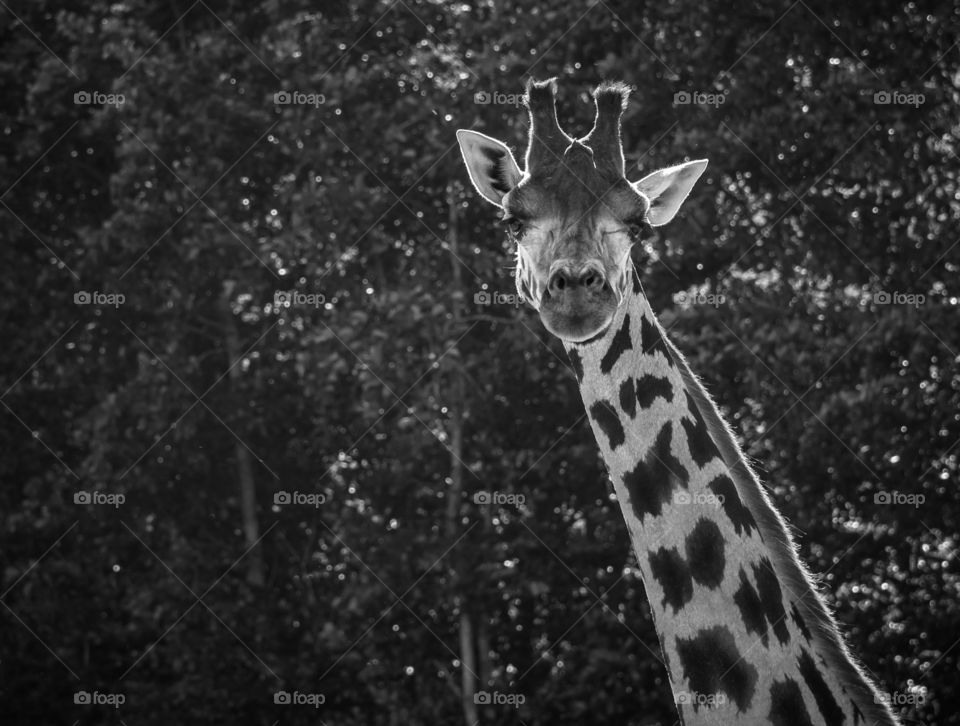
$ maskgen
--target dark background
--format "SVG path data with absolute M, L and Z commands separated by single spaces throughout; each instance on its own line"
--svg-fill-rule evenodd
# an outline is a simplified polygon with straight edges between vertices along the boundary
M 593 121 L 588 92 L 601 79 L 622 79 L 636 88 L 623 126 L 630 178 L 691 157 L 712 163 L 676 219 L 635 252 L 655 311 L 720 403 L 786 517 L 798 528 L 801 549 L 867 668 L 896 699 L 905 723 L 958 724 L 958 459 L 960 393 L 958 121 L 960 10 L 953 2 L 669 2 L 432 2 L 422 0 L 327 2 L 70 2 L 4 0 L 0 8 L 0 261 L 2 280 L 0 372 L 0 712 L 5 723 L 245 724 L 672 723 L 676 720 L 641 584 L 565 355 L 529 308 L 474 303 L 476 292 L 513 292 L 511 254 L 494 212 L 469 186 L 453 135 L 458 127 L 479 129 L 523 151 L 526 113 L 511 103 L 528 77 L 560 76 L 560 121 L 582 135 Z M 471 708 L 474 689 L 523 696 L 524 704 Z M 324 695 L 321 706 L 274 704 L 277 691 Z M 322 304 L 274 305 L 277 290 L 324 296 Z M 123 706 L 74 704 L 80 692 L 123 696 Z M 481 490 L 520 495 L 523 504 L 477 505 Z M 324 503 L 276 505 L 279 492 L 323 495 Z M 275 93 L 323 94 L 318 105 L 276 103 Z M 712 104 L 682 102 L 681 92 L 718 95 Z M 80 492 L 116 503 L 84 505 Z

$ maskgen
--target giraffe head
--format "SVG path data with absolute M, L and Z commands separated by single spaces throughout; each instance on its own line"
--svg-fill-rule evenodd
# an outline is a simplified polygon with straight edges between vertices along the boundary
M 560 129 L 555 107 L 556 79 L 541 82 L 528 81 L 525 99 L 530 115 L 530 130 L 523 172 L 506 144 L 475 131 L 461 130 L 456 133 L 471 180 L 481 196 L 502 210 L 502 220 L 517 246 L 516 284 L 518 292 L 538 310 L 547 330 L 567 342 L 583 342 L 597 337 L 608 329 L 618 308 L 631 288 L 631 247 L 637 240 L 643 224 L 660 226 L 671 220 L 708 163 L 704 160 L 693 161 L 657 171 L 633 183 L 626 179 L 619 120 L 628 100 L 629 88 L 621 83 L 602 83 L 593 93 L 597 115 L 591 132 L 576 140 Z

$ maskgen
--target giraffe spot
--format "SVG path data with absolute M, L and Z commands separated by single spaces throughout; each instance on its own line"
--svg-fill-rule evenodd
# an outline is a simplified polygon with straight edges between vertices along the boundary
M 659 352 L 663 355 L 668 366 L 672 367 L 675 365 L 671 355 L 656 325 L 649 320 L 646 316 L 643 316 L 641 322 L 641 349 L 644 354 L 651 355 L 655 352 Z
M 671 606 L 675 615 L 692 597 L 693 592 L 691 575 L 687 563 L 675 547 L 668 550 L 661 546 L 657 552 L 650 552 L 648 557 L 652 574 L 663 590 L 663 598 L 660 605 L 665 609 L 667 605 Z
M 763 607 L 759 595 L 742 567 L 739 571 L 740 585 L 733 598 L 740 612 L 742 621 L 747 632 L 759 635 L 764 648 L 769 646 L 768 629 Z
M 590 407 L 590 415 L 597 424 L 608 440 L 611 451 L 614 450 L 624 443 L 625 439 L 625 432 L 618 416 L 612 405 L 607 400 L 599 400 Z
M 717 497 L 720 502 L 726 515 L 731 521 L 737 535 L 744 534 L 748 537 L 753 529 L 757 528 L 756 522 L 750 510 L 743 504 L 735 485 L 728 475 L 719 475 L 706 485 Z
M 667 378 L 648 374 L 637 379 L 636 388 L 637 401 L 642 409 L 646 409 L 650 407 L 658 396 L 662 398 L 668 403 L 672 402 L 674 394 L 673 387 Z
M 862 712 L 856 703 L 851 699 L 851 708 L 853 716 L 854 726 L 858 726 L 858 724 L 865 723 L 865 718 Z
M 699 694 L 717 694 L 722 692 L 735 703 L 739 712 L 745 712 L 749 707 L 754 694 L 758 676 L 757 669 L 742 656 L 737 647 L 732 633 L 725 626 L 717 625 L 700 631 L 693 637 L 688 639 L 677 637 L 676 644 L 684 675 L 688 680 L 692 691 Z M 694 711 L 699 709 L 694 701 Z
M 716 523 L 702 516 L 697 522 L 691 532 L 686 536 L 685 545 L 687 559 L 692 577 L 699 583 L 711 589 L 718 587 L 723 580 L 725 565 L 725 543 L 721 532 Z
M 786 614 L 783 604 L 782 591 L 777 576 L 769 559 L 763 556 L 757 564 L 752 565 L 754 577 L 757 584 L 757 589 L 763 608 L 765 616 L 780 644 L 783 645 L 789 642 L 790 638 L 786 623 Z
M 672 421 L 666 421 L 643 460 L 639 461 L 633 470 L 623 474 L 623 483 L 628 491 L 634 515 L 642 522 L 645 515 L 656 517 L 661 516 L 663 505 L 672 499 L 673 491 L 677 485 L 687 487 L 687 471 L 671 452 L 672 440 Z
M 801 648 L 801 654 L 798 659 L 799 671 L 811 693 L 823 718 L 825 726 L 840 726 L 845 719 L 845 715 L 817 666 L 807 651 Z
M 691 457 L 700 468 L 713 459 L 719 457 L 719 453 L 702 416 L 689 393 L 686 393 L 687 405 L 692 421 L 684 417 L 681 422 L 686 434 Z
M 795 604 L 791 606 L 792 618 L 805 640 L 809 643 L 811 639 L 811 635 L 805 622 Z
M 609 374 L 617 362 L 626 351 L 632 348 L 632 339 L 630 333 L 630 316 L 626 313 L 623 323 L 621 327 L 614 336 L 609 348 L 601 360 L 600 369 L 602 374 Z
M 571 348 L 567 350 L 569 358 L 577 379 L 578 383 L 582 383 L 584 372 L 582 358 L 580 354 L 576 349 Z
M 770 698 L 771 708 L 769 718 L 770 726 L 813 726 L 805 705 L 799 686 L 794 680 L 788 677 L 783 681 L 775 681 L 770 687 Z
M 634 388 L 634 378 L 628 378 L 620 385 L 619 398 L 620 406 L 631 419 L 635 417 L 637 400 Z

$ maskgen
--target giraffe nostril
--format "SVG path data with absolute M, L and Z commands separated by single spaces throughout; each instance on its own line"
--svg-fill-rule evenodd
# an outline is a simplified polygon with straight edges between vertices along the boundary
M 568 281 L 565 272 L 562 270 L 558 270 L 551 276 L 548 288 L 551 293 L 562 292 L 567 286 Z
M 580 280 L 580 284 L 589 291 L 595 291 L 602 288 L 605 284 L 605 276 L 598 270 L 591 266 L 586 269 L 581 273 Z
M 557 269 L 549 279 L 548 291 L 552 294 L 560 294 L 566 290 L 581 287 L 588 292 L 595 292 L 602 289 L 606 283 L 605 275 L 592 264 L 580 268 L 577 272 L 564 268 Z

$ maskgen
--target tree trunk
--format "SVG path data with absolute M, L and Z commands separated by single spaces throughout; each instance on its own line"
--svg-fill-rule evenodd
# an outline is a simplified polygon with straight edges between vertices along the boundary
M 447 495 L 446 525 L 448 538 L 452 543 L 460 529 L 460 513 L 463 496 L 464 424 L 465 390 L 461 359 L 457 350 L 450 350 L 450 358 L 454 363 L 449 402 L 450 422 L 451 483 Z M 468 604 L 473 600 L 462 591 L 462 557 L 453 554 L 453 565 L 452 590 L 460 609 L 460 618 L 461 701 L 467 726 L 476 726 L 479 721 L 478 708 L 473 698 L 477 691 L 477 663 L 475 634 Z M 451 186 L 448 190 L 449 227 L 448 237 L 451 254 L 452 272 L 452 298 L 451 302 L 453 334 L 459 336 L 461 332 L 464 297 L 461 268 L 458 259 L 458 214 L 455 190 Z
M 246 555 L 247 569 L 246 578 L 248 583 L 255 586 L 263 586 L 265 581 L 262 553 L 258 544 L 259 530 L 256 507 L 256 488 L 250 452 L 238 438 L 234 437 L 236 470 L 239 487 L 242 522 L 246 547 L 251 551 Z M 233 283 L 229 281 L 224 283 L 224 291 L 220 301 L 220 305 L 229 370 L 228 377 L 231 389 L 232 397 L 239 406 L 240 396 L 240 371 L 238 360 L 242 353 L 235 319 L 232 313 L 230 305 Z M 240 420 L 238 415 L 233 421 Z

